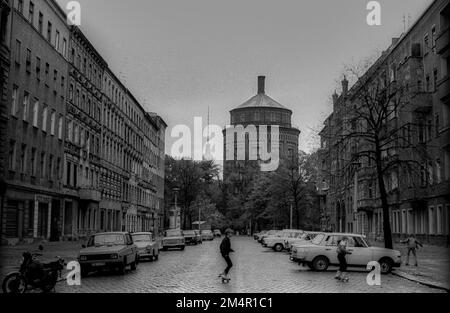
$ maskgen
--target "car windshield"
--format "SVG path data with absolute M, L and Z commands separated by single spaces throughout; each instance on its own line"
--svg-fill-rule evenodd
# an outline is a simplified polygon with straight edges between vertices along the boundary
M 175 236 L 182 236 L 182 234 L 181 230 L 177 230 L 179 229 L 175 230 L 169 230 L 165 231 L 165 235 L 166 237 Z
M 152 240 L 152 236 L 149 234 L 138 234 L 136 235 L 132 235 L 133 241 L 136 242 L 143 242 L 150 241 Z
M 125 236 L 122 234 L 103 234 L 101 235 L 95 235 L 90 237 L 88 244 L 88 246 L 93 246 L 112 245 L 124 245 L 125 243 Z
M 185 235 L 195 235 L 195 231 L 191 230 L 184 230 L 183 233 Z
M 321 243 L 325 236 L 324 234 L 320 234 L 316 236 L 311 242 L 312 244 L 319 245 Z

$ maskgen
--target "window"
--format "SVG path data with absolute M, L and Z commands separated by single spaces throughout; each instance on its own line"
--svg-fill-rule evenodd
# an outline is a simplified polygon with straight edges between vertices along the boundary
M 27 49 L 26 56 L 26 70 L 29 74 L 31 71 L 31 50 L 29 49 Z
M 435 136 L 438 137 L 439 137 L 440 125 L 440 118 L 439 114 L 435 114 Z
M 47 41 L 51 43 L 52 31 L 52 23 L 50 22 L 48 22 L 47 29 Z
M 64 88 L 65 84 L 65 77 L 63 76 L 61 76 L 61 87 Z
M 21 63 L 21 41 L 17 40 L 16 40 L 15 57 L 15 61 L 19 66 Z
M 59 46 L 60 38 L 60 34 L 58 30 L 56 31 L 55 40 L 55 47 L 58 52 L 61 50 L 59 50 L 60 48 L 60 44 Z
M 437 207 L 436 222 L 436 230 L 438 235 L 439 235 L 443 234 L 444 224 L 443 226 L 444 217 L 443 213 L 443 209 L 442 205 L 440 205 Z
M 46 83 L 48 83 L 48 79 L 50 67 L 49 63 L 46 63 L 45 72 L 45 79 Z
M 424 35 L 424 48 L 425 54 L 428 54 L 430 46 L 429 48 L 429 38 L 428 33 Z
M 434 207 L 429 207 L 428 222 L 429 220 L 429 234 L 435 234 L 436 232 L 436 225 L 435 214 Z
M 57 158 L 56 171 L 56 179 L 59 180 L 61 176 L 60 177 L 61 173 L 61 158 Z
M 16 116 L 17 112 L 17 108 L 18 92 L 18 88 L 17 86 L 13 86 L 12 94 L 11 109 L 11 115 Z
M 18 5 L 17 9 L 19 12 L 19 13 L 23 14 L 23 0 L 18 0 Z
M 430 185 L 433 185 L 434 181 L 433 176 L 433 163 L 431 162 L 429 162 L 428 167 L 428 180 Z
M 39 101 L 36 99 L 34 103 L 33 110 L 33 125 L 34 127 L 38 127 L 38 117 L 39 105 Z
M 436 27 L 434 24 L 431 31 L 432 36 L 431 41 L 432 39 L 432 46 L 433 54 L 436 50 L 436 38 L 437 36 L 436 31 Z
M 48 177 L 51 182 L 53 180 L 54 170 L 54 159 L 53 155 L 51 155 L 49 156 L 48 173 Z
M 16 142 L 12 140 L 10 141 L 9 150 L 8 160 L 9 162 L 9 169 L 11 170 L 15 170 L 16 164 Z
M 63 40 L 62 50 L 61 52 L 64 57 L 66 57 L 67 43 L 67 41 L 65 37 Z
M 73 121 L 69 121 L 67 124 L 67 138 L 69 142 L 72 142 L 73 140 Z
M 72 84 L 70 84 L 69 89 L 69 100 L 72 101 L 73 101 L 73 97 L 74 85 Z
M 39 12 L 38 30 L 40 34 L 43 34 L 43 16 L 42 12 Z
M 36 176 L 37 166 L 37 150 L 36 148 L 32 148 L 31 157 L 31 163 L 30 161 L 31 167 L 31 176 L 35 177 Z
M 28 19 L 29 23 L 33 24 L 34 22 L 34 3 L 30 1 L 29 6 L 29 10 Z
M 55 135 L 56 119 L 56 114 L 55 110 L 52 110 L 51 117 L 50 133 L 53 137 Z
M 42 116 L 42 131 L 45 132 L 47 131 L 47 123 L 48 107 L 46 106 L 43 107 Z
M 38 80 L 40 80 L 41 64 L 41 59 L 38 57 L 36 57 L 36 76 Z
M 58 139 L 62 140 L 63 136 L 63 119 L 62 115 L 59 116 L 58 125 Z
M 438 91 L 437 90 L 438 78 L 438 71 L 436 67 L 433 71 L 434 87 L 434 92 Z
M 429 92 L 431 91 L 430 82 L 430 77 L 428 74 L 426 77 L 426 90 L 424 91 Z
M 46 157 L 45 152 L 43 152 L 41 153 L 40 164 L 40 170 L 41 178 L 44 178 L 45 177 L 46 161 L 45 163 Z
M 442 182 L 442 178 L 441 173 L 442 170 L 441 163 L 440 159 L 436 159 L 436 183 L 438 184 Z
M 23 120 L 26 121 L 28 120 L 29 108 L 29 93 L 25 91 L 24 92 L 24 96 L 22 110 L 23 108 Z
M 26 167 L 27 161 L 26 163 L 27 154 L 26 156 L 27 151 L 27 147 L 26 144 L 22 144 L 20 158 L 20 164 L 19 162 L 20 168 L 20 173 L 25 174 L 26 172 Z
M 54 73 L 54 79 L 53 79 L 55 83 L 57 81 L 58 73 L 58 72 L 55 68 Z

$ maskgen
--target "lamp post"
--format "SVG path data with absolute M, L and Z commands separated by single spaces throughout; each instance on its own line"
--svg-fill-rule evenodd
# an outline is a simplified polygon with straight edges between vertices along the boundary
M 175 187 L 173 190 L 175 199 L 174 208 L 170 217 L 172 218 L 172 221 L 169 221 L 170 225 L 170 228 L 177 228 L 178 220 L 178 212 L 177 199 L 178 193 L 180 190 L 179 188 Z

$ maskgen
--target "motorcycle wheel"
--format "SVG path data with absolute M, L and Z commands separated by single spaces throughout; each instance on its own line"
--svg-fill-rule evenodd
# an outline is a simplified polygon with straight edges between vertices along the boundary
M 51 280 L 44 283 L 43 284 L 40 288 L 44 293 L 46 293 L 50 292 L 54 289 L 56 284 L 56 280 Z
M 27 284 L 26 280 L 22 274 L 18 273 L 11 273 L 5 277 L 3 281 L 2 286 L 3 293 L 8 294 L 21 294 L 25 293 L 27 288 Z

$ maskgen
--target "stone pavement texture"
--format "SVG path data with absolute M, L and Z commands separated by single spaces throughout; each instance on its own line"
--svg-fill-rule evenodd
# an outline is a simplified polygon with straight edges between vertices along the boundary
M 388 293 L 435 293 L 444 291 L 426 286 L 394 275 L 382 275 L 382 286 L 368 286 L 366 282 L 366 272 L 359 270 L 350 270 L 349 275 L 350 279 L 348 283 L 337 282 L 334 278 L 336 268 L 331 268 L 326 272 L 313 272 L 290 261 L 287 253 L 278 253 L 263 247 L 250 237 L 232 237 L 232 248 L 237 252 L 231 255 L 234 266 L 230 272 L 231 282 L 223 285 L 217 275 L 224 270 L 225 262 L 219 254 L 220 238 L 197 246 L 189 246 L 183 251 L 176 250 L 161 252 L 159 261 L 140 263 L 136 271 L 129 271 L 123 276 L 112 273 L 95 273 L 82 280 L 82 286 L 69 286 L 64 282 L 57 285 L 56 292 L 75 293 L 159 293 L 267 293 L 271 292 L 288 293 Z M 0 247 L 2 262 L 0 269 L 0 279 L 19 262 L 21 253 L 25 248 L 21 247 Z M 49 254 L 59 255 L 69 261 L 74 259 L 82 243 L 66 243 L 45 244 L 45 251 Z

